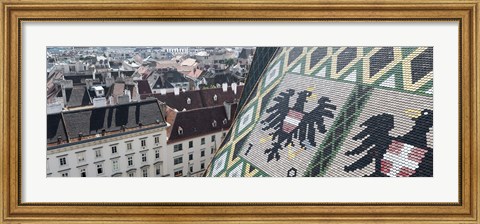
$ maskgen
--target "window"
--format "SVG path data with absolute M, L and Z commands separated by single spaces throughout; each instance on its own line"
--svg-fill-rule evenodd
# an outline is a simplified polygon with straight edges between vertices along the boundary
M 223 121 L 223 124 L 226 125 L 228 121 L 227 121 L 226 117 Z
M 155 158 L 158 159 L 160 158 L 160 151 L 161 150 L 157 149 L 155 151 Z
M 193 141 L 189 141 L 189 148 L 193 148 Z
M 81 169 L 80 170 L 80 176 L 82 177 L 86 177 L 87 175 L 86 174 L 86 170 L 87 169 L 83 168 Z
M 187 98 L 187 104 L 191 104 L 191 99 L 189 98 Z
M 66 159 L 66 157 L 61 157 L 60 159 L 59 157 L 60 165 L 61 166 L 65 166 L 67 164 Z
M 183 157 L 176 157 L 178 158 L 174 158 L 174 165 L 175 165 L 183 163 Z
M 214 142 L 215 141 L 215 137 L 217 136 L 213 135 L 211 137 L 211 142 Z
M 189 156 L 189 161 L 193 160 L 193 153 L 190 153 Z
M 148 153 L 144 152 L 141 154 L 142 160 L 143 163 L 147 162 L 147 154 Z
M 119 169 L 119 165 L 118 160 L 112 160 L 112 170 L 114 171 L 118 171 Z
M 61 173 L 61 176 L 64 177 L 68 177 L 69 175 L 69 173 L 68 172 L 65 172 Z
M 190 165 L 189 170 L 190 173 L 193 173 L 193 165 Z
M 175 171 L 174 170 L 174 175 L 175 177 L 179 177 L 183 176 L 183 168 Z
M 144 177 L 148 177 L 148 167 L 144 168 L 142 170 L 142 176 Z
M 212 146 L 211 149 L 211 154 L 214 154 L 215 149 L 216 148 Z
M 127 160 L 128 166 L 133 166 L 133 156 L 129 156 L 128 158 L 127 156 Z
M 157 145 L 160 141 L 160 137 L 159 136 L 155 136 L 154 139 L 154 141 Z
M 111 147 L 112 153 L 112 154 L 116 154 L 117 152 L 117 146 L 116 145 Z
M 179 135 L 183 135 L 183 128 L 179 126 L 178 129 L 178 133 Z
M 202 170 L 205 169 L 205 163 L 203 160 L 200 165 L 200 169 Z
M 102 154 L 101 149 L 96 149 L 95 152 L 95 157 L 98 158 L 102 157 Z
M 77 152 L 77 157 L 78 163 L 81 163 L 85 161 L 85 152 L 79 152 L 78 154 Z
M 174 146 L 174 152 L 182 151 L 183 149 L 182 145 L 183 147 L 183 144 L 177 144 L 175 145 Z
M 201 149 L 201 157 L 204 157 L 205 155 L 205 149 Z
M 127 150 L 132 150 L 132 143 L 130 142 L 125 143 L 127 144 Z
M 201 138 L 201 145 L 204 145 L 205 143 L 205 138 Z
M 97 164 L 97 174 L 103 174 L 103 165 L 101 164 Z
M 161 166 L 160 165 L 162 164 L 156 164 L 155 167 L 155 175 L 159 176 L 160 174 L 161 176 Z
M 128 176 L 131 177 L 135 177 L 135 170 L 128 172 Z
M 144 147 L 146 146 L 146 139 L 141 139 L 141 146 Z
M 215 119 L 212 123 L 212 127 L 216 127 L 217 125 L 217 123 Z
M 222 138 L 225 138 L 226 136 L 226 132 L 223 132 L 222 134 Z

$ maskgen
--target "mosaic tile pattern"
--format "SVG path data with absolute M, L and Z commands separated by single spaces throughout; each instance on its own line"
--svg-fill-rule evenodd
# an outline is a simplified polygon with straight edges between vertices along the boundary
M 258 81 L 246 103 L 241 109 L 230 131 L 206 172 L 205 176 L 230 177 L 416 177 L 433 177 L 433 47 L 287 47 L 279 48 Z

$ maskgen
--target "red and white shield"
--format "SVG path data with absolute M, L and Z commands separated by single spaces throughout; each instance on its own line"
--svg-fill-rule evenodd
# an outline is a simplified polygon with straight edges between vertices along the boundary
M 290 109 L 287 115 L 284 120 L 282 130 L 287 133 L 289 133 L 293 131 L 299 124 L 303 118 L 305 114 L 294 110 Z
M 408 177 L 414 174 L 425 156 L 427 150 L 420 148 L 401 142 L 393 140 L 388 149 L 386 153 L 381 161 L 381 172 L 386 175 L 392 177 Z

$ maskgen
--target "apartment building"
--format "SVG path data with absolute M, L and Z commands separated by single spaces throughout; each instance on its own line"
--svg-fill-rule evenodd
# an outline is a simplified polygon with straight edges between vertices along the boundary
M 138 177 L 169 176 L 171 153 L 168 152 L 166 144 L 166 129 L 168 125 L 163 118 L 158 100 L 146 100 L 141 102 L 135 102 L 126 104 L 84 109 L 72 111 L 66 111 L 48 115 L 47 126 L 47 177 Z

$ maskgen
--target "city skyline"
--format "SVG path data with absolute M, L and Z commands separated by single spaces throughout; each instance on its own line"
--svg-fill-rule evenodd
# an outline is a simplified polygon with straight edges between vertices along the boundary
M 225 136 L 236 114 L 237 107 L 254 53 L 255 48 L 225 47 L 206 48 L 200 47 L 155 47 L 51 47 L 47 49 L 47 177 L 147 177 L 202 176 L 221 141 Z

